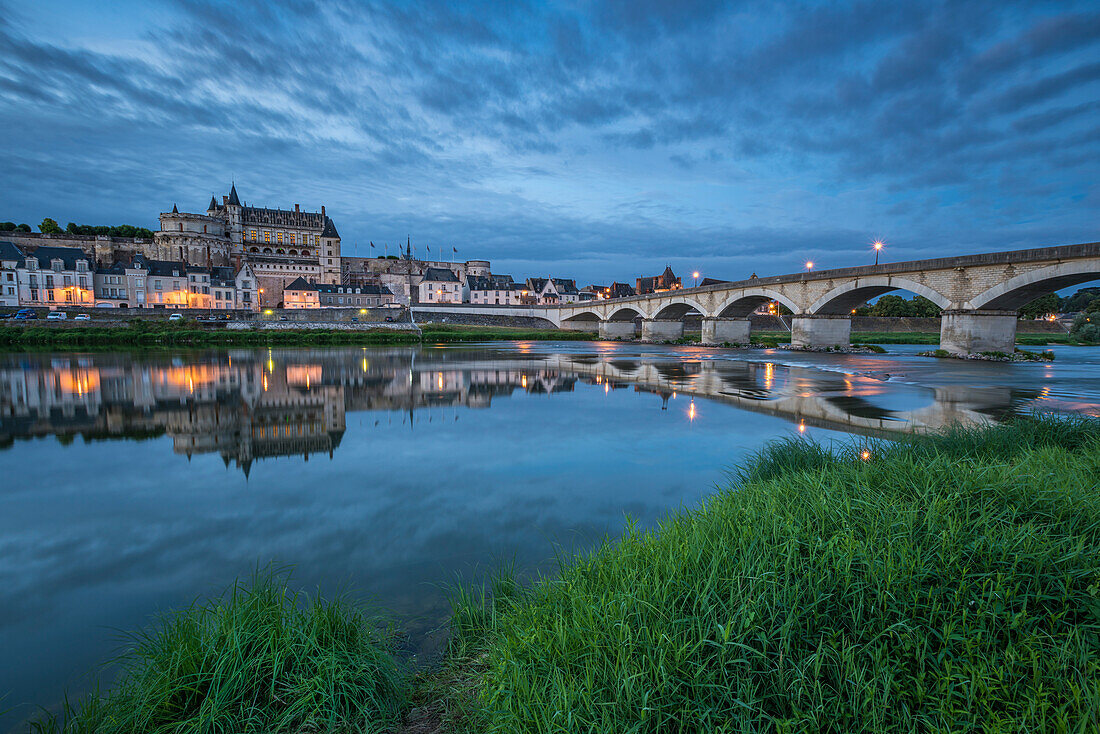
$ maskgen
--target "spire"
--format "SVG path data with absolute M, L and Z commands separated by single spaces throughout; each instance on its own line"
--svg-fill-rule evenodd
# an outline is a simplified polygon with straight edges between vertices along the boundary
M 231 190 L 229 195 L 228 204 L 230 205 L 239 206 L 241 205 L 235 187 L 235 182 L 231 184 Z
M 209 206 L 207 211 L 213 211 L 217 209 L 217 204 L 216 199 L 214 195 L 212 195 Z
M 178 214 L 178 209 L 176 204 L 174 203 L 172 211 L 173 214 Z

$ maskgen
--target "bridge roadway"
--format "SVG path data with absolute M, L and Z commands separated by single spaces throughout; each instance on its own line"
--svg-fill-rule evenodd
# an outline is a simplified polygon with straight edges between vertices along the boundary
M 1100 242 L 1088 243 L 778 275 L 632 297 L 547 306 L 518 307 L 422 305 L 426 310 L 542 317 L 561 329 L 596 330 L 605 339 L 634 339 L 636 321 L 640 320 L 642 341 L 663 342 L 682 338 L 685 315 L 701 316 L 703 344 L 747 343 L 750 335 L 749 314 L 766 302 L 777 301 L 792 311 L 792 346 L 818 348 L 849 345 L 852 311 L 869 300 L 894 290 L 905 290 L 926 297 L 942 309 L 940 348 L 959 354 L 995 351 L 1010 353 L 1014 350 L 1018 309 L 1041 295 L 1100 278 Z

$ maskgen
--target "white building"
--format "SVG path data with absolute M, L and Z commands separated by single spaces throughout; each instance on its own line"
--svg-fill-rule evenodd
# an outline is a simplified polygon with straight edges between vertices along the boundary
M 5 268 L 3 283 L 5 301 L 10 298 L 10 285 L 14 280 L 18 305 L 55 308 L 69 306 L 92 306 L 94 302 L 94 290 L 92 260 L 79 248 L 57 247 L 39 247 L 32 253 L 26 253 L 13 245 L 1 254 Z M 14 269 L 7 267 L 18 254 Z
M 527 292 L 526 285 L 515 283 L 510 275 L 467 275 L 466 281 L 463 291 L 463 301 L 473 304 L 512 305 L 520 305 L 523 297 Z
M 441 268 L 427 268 L 424 273 L 419 285 L 419 303 L 463 303 L 463 286 L 456 274 L 451 269 Z

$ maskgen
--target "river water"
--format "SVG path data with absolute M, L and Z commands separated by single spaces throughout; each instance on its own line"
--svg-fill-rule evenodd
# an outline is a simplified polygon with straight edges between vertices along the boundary
M 448 614 L 444 586 L 509 562 L 528 572 L 553 569 L 555 553 L 590 547 L 631 521 L 647 527 L 677 507 L 694 505 L 724 480 L 725 471 L 770 439 L 790 435 L 832 440 L 988 422 L 1031 411 L 1078 411 L 1100 416 L 1100 348 L 1055 347 L 1054 363 L 997 364 L 915 357 L 924 347 L 891 346 L 889 355 L 839 355 L 602 343 L 521 342 L 420 348 L 349 348 L 0 355 L 0 697 L 0 731 L 88 686 L 91 672 L 119 646 L 121 630 L 138 629 L 155 613 L 182 607 L 269 563 L 290 566 L 298 586 L 327 593 L 345 590 L 392 613 L 409 633 L 409 652 L 430 659 L 443 635 L 436 631 Z

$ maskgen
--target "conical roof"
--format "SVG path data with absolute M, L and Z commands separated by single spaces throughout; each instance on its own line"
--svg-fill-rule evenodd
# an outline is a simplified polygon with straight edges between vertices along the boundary
M 241 206 L 235 187 L 235 183 L 231 184 L 231 189 L 228 200 L 228 205 Z

